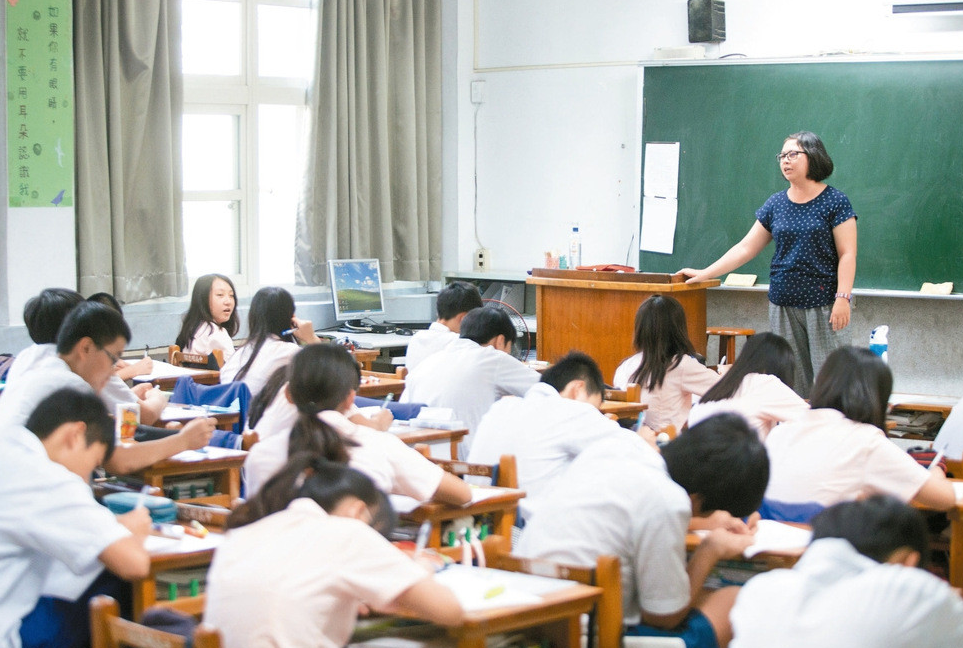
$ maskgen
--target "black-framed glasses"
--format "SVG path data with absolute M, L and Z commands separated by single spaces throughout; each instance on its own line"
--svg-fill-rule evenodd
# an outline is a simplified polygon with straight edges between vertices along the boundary
M 120 361 L 120 357 L 114 354 L 105 348 L 103 347 L 98 347 L 98 349 L 104 352 L 108 357 L 111 361 L 112 365 L 116 365 Z
M 795 150 L 791 150 L 776 155 L 777 161 L 781 162 L 786 159 L 790 161 L 795 161 L 799 155 L 804 155 L 807 153 L 805 151 Z

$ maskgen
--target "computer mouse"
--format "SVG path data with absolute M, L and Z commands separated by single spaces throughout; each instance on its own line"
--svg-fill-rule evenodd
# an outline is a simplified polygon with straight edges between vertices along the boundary
M 395 334 L 405 336 L 412 336 L 414 332 L 410 329 L 406 328 L 396 328 L 394 332 Z

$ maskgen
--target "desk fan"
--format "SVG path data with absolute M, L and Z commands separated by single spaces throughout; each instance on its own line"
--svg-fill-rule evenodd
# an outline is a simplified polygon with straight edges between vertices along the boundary
M 492 306 L 501 310 L 508 315 L 516 331 L 516 339 L 513 341 L 511 355 L 523 362 L 527 360 L 529 352 L 531 348 L 531 337 L 529 329 L 522 315 L 512 306 L 504 302 L 493 299 L 482 299 L 485 305 Z

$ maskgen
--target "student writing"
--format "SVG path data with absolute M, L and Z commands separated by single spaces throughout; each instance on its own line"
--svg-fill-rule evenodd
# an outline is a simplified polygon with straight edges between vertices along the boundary
M 671 425 L 680 432 L 691 407 L 693 395 L 701 396 L 719 380 L 719 375 L 701 364 L 695 357 L 695 350 L 688 336 L 685 313 L 680 303 L 670 296 L 653 295 L 642 303 L 636 313 L 633 340 L 637 353 L 623 361 L 616 370 L 613 381 L 615 387 L 623 390 L 628 383 L 637 383 L 642 387 L 641 401 L 649 406 L 645 414 L 645 425 L 657 432 Z
M 228 646 L 239 648 L 268 645 L 311 648 L 338 648 L 348 644 L 360 604 L 384 611 L 405 610 L 436 623 L 450 625 L 459 622 L 463 613 L 453 593 L 381 536 L 391 531 L 394 516 L 387 498 L 375 488 L 370 479 L 356 470 L 305 453 L 297 455 L 251 499 L 234 511 L 228 521 L 229 532 L 215 555 L 208 577 L 207 600 L 204 619 L 220 629 Z
M 750 337 L 735 362 L 719 381 L 702 395 L 698 403 L 692 406 L 687 420 L 690 426 L 718 412 L 731 411 L 743 414 L 763 440 L 776 424 L 797 418 L 809 410 L 809 405 L 792 390 L 795 363 L 792 348 L 785 339 L 773 333 L 763 332 Z
M 293 425 L 285 424 L 268 434 L 266 439 L 253 446 L 245 462 L 244 471 L 249 494 L 255 493 L 285 464 L 289 456 L 303 450 L 308 450 L 334 461 L 346 462 L 367 475 L 384 491 L 412 496 L 419 500 L 434 500 L 460 505 L 470 501 L 470 491 L 465 483 L 428 460 L 392 434 L 354 423 L 346 415 L 351 413 L 360 378 L 358 364 L 345 349 L 337 345 L 319 344 L 303 348 L 294 358 L 290 366 L 289 381 L 283 392 L 284 399 L 257 424 L 267 429 L 275 421 L 289 421 L 292 410 L 296 416 Z

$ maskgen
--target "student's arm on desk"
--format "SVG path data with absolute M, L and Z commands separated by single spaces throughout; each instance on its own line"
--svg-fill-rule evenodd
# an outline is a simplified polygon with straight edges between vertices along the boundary
M 447 626 L 453 626 L 462 622 L 463 614 L 461 607 L 452 591 L 429 576 L 418 582 L 394 599 L 384 611 L 389 613 L 396 612 L 403 612 L 434 623 Z
M 147 577 L 150 569 L 150 557 L 144 546 L 144 541 L 151 528 L 151 520 L 150 515 L 146 508 L 140 507 L 117 517 L 117 521 L 128 529 L 132 534 L 112 543 L 101 552 L 98 558 L 109 570 L 121 578 L 127 580 L 135 580 Z
M 118 445 L 110 459 L 103 465 L 110 473 L 126 474 L 140 470 L 183 451 L 202 448 L 208 443 L 216 426 L 216 418 L 196 418 L 187 423 L 178 433 L 165 438 L 128 445 Z
M 935 467 L 929 470 L 929 477 L 911 501 L 915 504 L 943 511 L 951 509 L 957 504 L 956 496 L 953 486 L 939 467 Z
M 735 533 L 719 528 L 709 533 L 702 541 L 694 552 L 688 563 L 687 568 L 690 584 L 690 604 L 672 615 L 657 615 L 641 610 L 641 619 L 645 624 L 664 629 L 674 628 L 682 622 L 701 594 L 706 579 L 718 561 L 739 557 L 753 543 L 754 535 L 747 533 Z
M 445 472 L 437 489 L 433 495 L 432 500 L 438 502 L 460 506 L 470 503 L 472 499 L 471 489 L 467 483 L 461 479 L 450 473 Z

